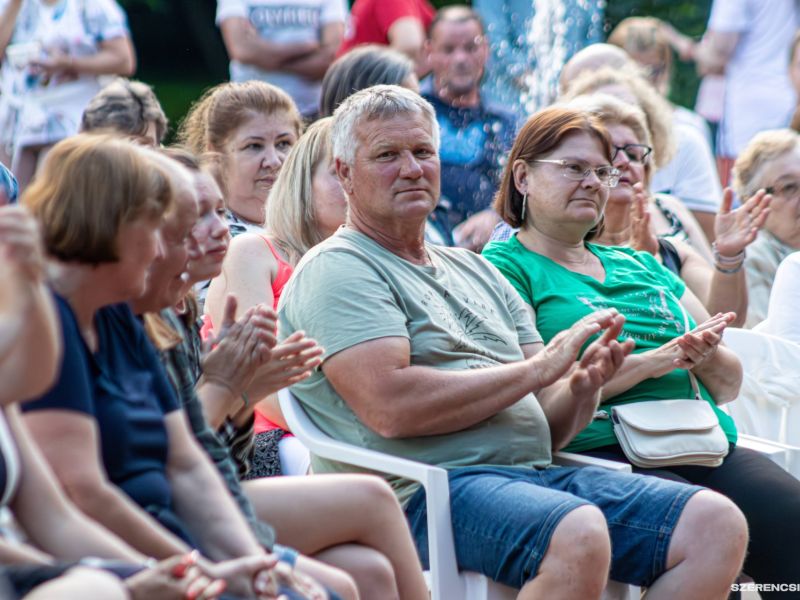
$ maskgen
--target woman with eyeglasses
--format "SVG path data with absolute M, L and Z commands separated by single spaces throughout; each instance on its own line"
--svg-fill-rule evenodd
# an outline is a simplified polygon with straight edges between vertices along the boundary
M 655 236 L 650 218 L 660 213 L 655 205 L 656 197 L 649 192 L 652 173 L 655 168 L 650 136 L 643 111 L 606 94 L 576 97 L 569 105 L 594 114 L 608 130 L 612 144 L 612 163 L 620 172 L 619 184 L 610 189 L 602 226 L 590 240 L 594 243 L 611 246 L 627 246 L 649 252 L 658 258 L 661 264 L 678 276 L 701 301 L 710 314 L 736 312 L 732 327 L 744 324 L 748 304 L 747 287 L 743 266 L 746 247 L 755 240 L 759 229 L 768 217 L 770 197 L 762 190 L 752 196 L 745 205 L 736 210 L 731 210 L 733 195 L 730 189 L 726 191 L 721 209 L 716 216 L 714 225 L 716 240 L 713 246 L 714 264 L 712 265 L 689 243 L 679 236 L 669 235 Z
M 800 248 L 800 134 L 790 129 L 764 131 L 755 135 L 733 165 L 733 188 L 741 199 L 751 198 L 760 189 L 765 188 L 773 197 L 770 213 L 759 235 L 750 247 L 744 262 L 750 300 L 745 327 L 752 328 L 766 318 L 770 293 L 778 266 L 783 259 Z
M 603 388 L 596 418 L 564 449 L 627 463 L 608 417 L 612 407 L 636 402 L 693 397 L 688 370 L 696 377 L 700 395 L 712 408 L 731 448 L 719 467 L 677 466 L 648 469 L 634 467 L 634 471 L 704 486 L 728 496 L 744 512 L 750 531 L 749 553 L 743 569 L 758 582 L 793 582 L 796 578 L 800 555 L 795 541 L 800 532 L 800 483 L 767 458 L 751 450 L 737 447 L 737 430 L 732 418 L 717 407 L 737 397 L 743 373 L 737 357 L 721 343 L 722 333 L 734 317 L 731 312 L 710 316 L 698 299 L 679 278 L 662 266 L 651 254 L 626 247 L 604 246 L 585 241 L 599 226 L 611 192 L 627 172 L 612 165 L 614 145 L 602 123 L 593 114 L 568 106 L 553 106 L 534 115 L 521 130 L 511 151 L 494 207 L 508 224 L 521 230 L 507 241 L 490 243 L 482 254 L 501 271 L 523 298 L 545 343 L 596 309 L 615 308 L 626 318 L 621 336 L 634 339 L 637 345 L 615 376 Z M 764 494 L 769 493 L 770 503 L 764 503 Z

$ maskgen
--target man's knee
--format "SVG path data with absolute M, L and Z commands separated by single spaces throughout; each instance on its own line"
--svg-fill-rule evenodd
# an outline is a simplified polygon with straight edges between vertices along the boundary
M 611 555 L 610 539 L 606 521 L 602 512 L 595 506 L 586 505 L 573 510 L 564 517 L 555 529 L 541 567 L 540 571 L 546 570 L 551 565 L 560 569 L 566 568 L 573 572 L 590 577 L 596 576 L 598 584 L 604 585 L 605 577 L 609 570 Z
M 741 567 L 748 544 L 748 529 L 745 517 L 735 504 L 725 496 L 709 490 L 703 490 L 694 495 L 687 503 L 677 523 L 670 548 L 668 561 L 673 565 L 680 560 L 706 559 L 719 561 L 718 566 L 737 572 Z

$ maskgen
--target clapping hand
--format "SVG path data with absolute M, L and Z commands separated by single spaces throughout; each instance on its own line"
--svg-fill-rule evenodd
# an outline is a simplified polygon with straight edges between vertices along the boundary
M 629 354 L 633 348 L 633 342 L 629 340 L 623 343 L 616 341 L 624 323 L 624 317 L 613 308 L 594 312 L 584 317 L 567 330 L 560 332 L 546 345 L 544 349 L 533 357 L 539 377 L 539 383 L 535 388 L 540 389 L 554 383 L 574 367 L 570 384 L 574 390 L 584 390 L 594 385 L 599 388 L 615 373 L 625 356 Z M 588 346 L 578 365 L 574 365 L 579 352 L 588 339 L 605 329 L 605 333 L 596 341 Z
M 764 224 L 770 210 L 769 205 L 773 197 L 761 189 L 736 210 L 731 210 L 733 201 L 733 192 L 729 187 L 724 190 L 722 203 L 716 216 L 714 226 L 717 252 L 723 257 L 734 257 L 741 254 L 747 246 L 755 240 L 758 232 Z
M 323 348 L 319 346 L 315 340 L 306 337 L 303 331 L 292 334 L 273 348 L 271 359 L 260 367 L 247 391 L 250 396 L 256 399 L 261 399 L 284 388 L 310 377 L 314 369 L 322 363 Z
M 202 363 L 203 372 L 205 381 L 228 388 L 234 397 L 239 398 L 251 382 L 260 368 L 272 359 L 272 350 L 277 343 L 276 330 L 277 316 L 273 310 L 263 305 L 258 305 L 250 308 L 236 321 L 237 300 L 232 294 L 226 298 L 223 319 L 218 335 L 212 342 L 216 346 L 205 354 Z
M 672 365 L 676 368 L 693 370 L 703 366 L 706 362 L 712 359 L 722 339 L 722 335 L 725 329 L 736 317 L 735 313 L 729 312 L 715 315 L 699 325 L 695 329 L 680 336 L 665 345 L 673 351 L 675 355 Z
M 614 376 L 621 366 L 626 356 L 630 354 L 636 345 L 631 338 L 623 342 L 618 342 L 625 320 L 623 315 L 617 313 L 608 319 L 604 324 L 605 331 L 601 337 L 587 347 L 570 377 L 570 389 L 576 396 L 585 395 L 593 395 Z
M 631 224 L 630 241 L 630 246 L 635 250 L 647 252 L 657 257 L 659 249 L 658 239 L 652 230 L 650 224 L 650 214 L 648 208 L 648 196 L 642 183 L 637 183 L 633 186 L 634 194 L 630 209 Z

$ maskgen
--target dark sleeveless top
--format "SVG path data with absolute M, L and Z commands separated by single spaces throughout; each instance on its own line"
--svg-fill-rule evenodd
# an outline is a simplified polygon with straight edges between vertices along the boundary
M 674 245 L 666 239 L 658 237 L 659 253 L 663 266 L 673 273 L 680 278 L 680 271 L 682 267 L 682 262 L 678 252 Z

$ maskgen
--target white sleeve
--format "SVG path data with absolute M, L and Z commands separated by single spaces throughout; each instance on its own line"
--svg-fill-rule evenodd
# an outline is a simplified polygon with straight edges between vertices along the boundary
M 248 18 L 246 0 L 217 0 L 216 24 L 218 26 L 226 19 L 235 17 Z
M 708 29 L 719 32 L 739 33 L 748 30 L 748 9 L 747 11 L 748 0 L 714 0 L 709 18 Z
M 348 12 L 346 0 L 326 0 L 323 4 L 320 16 L 320 24 L 324 25 L 332 23 L 340 22 L 344 24 L 346 21 Z
M 99 42 L 131 35 L 128 27 L 126 14 L 120 5 L 114 0 L 93 0 L 84 5 L 86 9 L 86 24 L 89 29 L 89 33 Z
M 678 175 L 670 192 L 681 199 L 689 209 L 705 212 L 717 212 L 721 202 L 722 190 L 713 156 L 707 142 L 699 132 L 689 126 L 679 125 L 674 128 L 678 150 L 675 158 Z
M 766 321 L 763 325 L 763 330 L 767 333 L 789 339 L 796 343 L 800 343 L 800 322 L 797 318 L 797 308 L 800 304 L 800 252 L 795 252 L 786 257 L 778 267 L 770 294 Z

